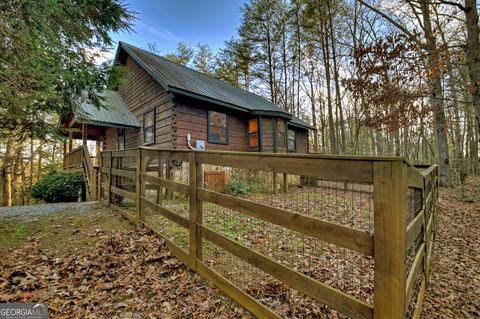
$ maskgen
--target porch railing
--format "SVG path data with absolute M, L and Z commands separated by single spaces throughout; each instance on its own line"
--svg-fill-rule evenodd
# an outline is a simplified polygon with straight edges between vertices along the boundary
M 98 168 L 93 166 L 92 158 L 87 147 L 81 146 L 64 155 L 63 169 L 66 171 L 83 173 L 85 180 L 85 184 L 89 200 L 97 200 Z

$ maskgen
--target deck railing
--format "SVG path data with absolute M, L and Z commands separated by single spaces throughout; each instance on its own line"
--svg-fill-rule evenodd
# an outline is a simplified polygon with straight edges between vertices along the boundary
M 64 155 L 63 168 L 66 171 L 83 173 L 85 180 L 85 184 L 88 195 L 88 200 L 96 200 L 97 198 L 98 172 L 98 168 L 94 167 L 88 148 L 83 146 L 79 146 L 79 147 Z
M 83 146 L 79 146 L 81 147 L 76 148 L 73 150 L 64 155 L 63 164 L 63 169 L 67 171 L 75 171 L 82 172 L 83 170 L 83 152 L 84 154 Z
M 166 239 L 167 246 L 192 269 L 204 276 L 259 318 L 278 318 L 287 313 L 280 302 L 275 302 L 267 291 L 273 285 L 298 297 L 353 318 L 401 318 L 419 316 L 425 288 L 429 273 L 429 262 L 433 246 L 433 229 L 437 196 L 437 167 L 417 168 L 401 158 L 359 157 L 204 151 L 163 150 L 142 147 L 137 149 L 102 152 L 99 185 L 101 202 L 116 209 L 139 226 L 145 226 Z M 224 190 L 210 189 L 204 178 L 204 171 L 213 167 L 228 174 L 228 184 L 247 187 L 243 192 L 233 187 Z

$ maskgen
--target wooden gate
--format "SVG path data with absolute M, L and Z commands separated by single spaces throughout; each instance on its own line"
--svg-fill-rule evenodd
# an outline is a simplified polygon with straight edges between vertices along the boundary
M 213 171 L 205 171 L 204 174 L 204 180 L 205 186 L 212 190 L 219 192 L 223 192 L 225 188 L 226 184 L 226 177 L 225 172 Z

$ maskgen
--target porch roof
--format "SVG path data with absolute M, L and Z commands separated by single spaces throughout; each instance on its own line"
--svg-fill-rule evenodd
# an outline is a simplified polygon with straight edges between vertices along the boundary
M 103 108 L 98 108 L 90 103 L 81 103 L 77 111 L 74 116 L 76 122 L 86 124 L 110 127 L 127 128 L 133 128 L 135 129 L 140 128 L 140 123 L 133 113 L 129 111 L 128 107 L 116 91 L 106 90 L 102 93 L 103 101 Z

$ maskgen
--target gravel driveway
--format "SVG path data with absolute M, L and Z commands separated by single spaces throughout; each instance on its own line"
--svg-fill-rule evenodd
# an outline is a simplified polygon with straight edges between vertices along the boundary
M 99 202 L 73 202 L 67 203 L 44 204 L 21 206 L 4 207 L 0 207 L 0 219 L 30 220 L 34 220 L 38 218 L 49 214 L 62 212 L 65 211 L 74 211 L 80 213 L 84 211 L 88 211 L 97 205 L 100 206 Z

